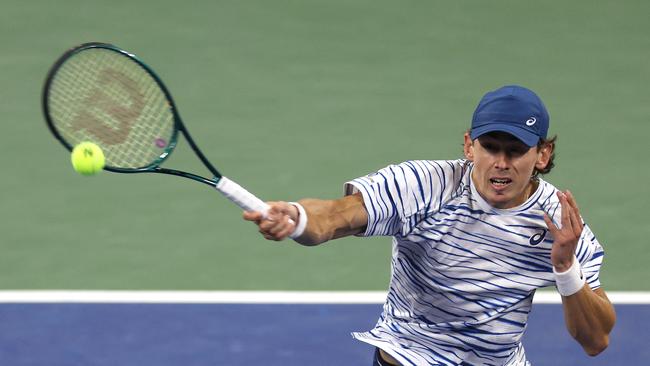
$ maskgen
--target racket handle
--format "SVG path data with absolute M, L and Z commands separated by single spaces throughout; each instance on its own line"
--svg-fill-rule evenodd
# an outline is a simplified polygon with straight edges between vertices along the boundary
M 269 209 L 268 205 L 260 199 L 245 189 L 235 182 L 223 176 L 216 185 L 215 188 L 231 201 L 246 211 L 256 211 L 261 212 L 265 217 Z

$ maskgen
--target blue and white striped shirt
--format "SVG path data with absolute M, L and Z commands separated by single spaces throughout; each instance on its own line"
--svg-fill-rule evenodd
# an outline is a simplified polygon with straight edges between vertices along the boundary
M 471 180 L 472 163 L 463 159 L 448 161 L 411 161 L 386 167 L 377 172 L 346 183 L 346 194 L 361 192 L 368 214 L 368 224 L 364 236 L 393 236 L 392 273 L 388 295 L 383 312 L 375 328 L 365 333 L 352 333 L 355 338 L 381 348 L 405 365 L 524 365 L 526 360 L 521 341 L 535 289 L 555 285 L 550 256 L 553 240 L 542 217 L 546 212 L 559 227 L 561 220 L 561 210 L 555 187 L 540 178 L 538 188 L 524 204 L 510 209 L 494 209 L 478 194 Z M 589 227 L 585 225 L 576 252 L 587 280 L 592 289 L 600 287 L 599 272 L 604 252 Z

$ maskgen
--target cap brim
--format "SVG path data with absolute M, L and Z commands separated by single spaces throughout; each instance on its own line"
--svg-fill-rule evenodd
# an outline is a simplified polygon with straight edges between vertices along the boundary
M 473 140 L 487 133 L 496 131 L 505 132 L 510 134 L 514 136 L 520 140 L 525 144 L 530 147 L 536 146 L 538 144 L 540 137 L 537 135 L 519 127 L 506 122 L 492 122 L 487 125 L 475 128 L 470 131 L 470 136 L 472 140 Z

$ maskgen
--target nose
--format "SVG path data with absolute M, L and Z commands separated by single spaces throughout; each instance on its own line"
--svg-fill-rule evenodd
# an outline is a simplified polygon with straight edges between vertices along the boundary
M 503 170 L 507 170 L 509 167 L 509 158 L 507 154 L 503 151 L 500 152 L 496 154 L 495 155 L 495 159 L 494 166 L 496 169 Z

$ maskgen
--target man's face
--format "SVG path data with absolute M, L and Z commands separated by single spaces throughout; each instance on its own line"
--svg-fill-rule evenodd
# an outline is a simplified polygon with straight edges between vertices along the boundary
M 523 204 L 532 192 L 531 177 L 536 167 L 540 169 L 544 168 L 548 162 L 552 148 L 544 148 L 530 147 L 515 137 L 505 132 L 493 132 L 482 135 L 473 142 L 467 132 L 465 136 L 465 155 L 467 159 L 474 162 L 472 177 L 474 183 L 479 193 L 489 204 L 496 208 L 511 208 Z

